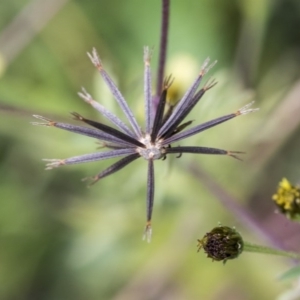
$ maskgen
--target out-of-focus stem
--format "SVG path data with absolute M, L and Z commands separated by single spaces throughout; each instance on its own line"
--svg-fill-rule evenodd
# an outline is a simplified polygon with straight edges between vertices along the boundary
M 183 167 L 194 177 L 198 180 L 202 181 L 206 187 L 220 202 L 231 213 L 238 219 L 246 226 L 256 233 L 262 240 L 267 241 L 271 245 L 275 247 L 281 249 L 285 249 L 282 243 L 268 231 L 264 229 L 258 221 L 252 216 L 248 210 L 238 203 L 238 201 L 233 197 L 220 185 L 206 172 L 199 166 L 197 166 L 194 164 L 183 165 Z
M 1 74 L 1 63 L 3 68 L 12 62 L 30 42 L 47 24 L 62 8 L 69 0 L 31 0 L 24 8 L 0 33 L 0 76 Z
M 245 242 L 244 243 L 243 251 L 250 252 L 267 254 L 274 255 L 282 256 L 291 258 L 295 259 L 300 260 L 300 254 L 293 252 L 285 251 L 272 248 L 264 246 L 256 245 L 251 243 Z

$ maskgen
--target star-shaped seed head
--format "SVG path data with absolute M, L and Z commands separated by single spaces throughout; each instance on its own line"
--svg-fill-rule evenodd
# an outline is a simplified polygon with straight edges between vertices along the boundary
M 148 165 L 146 213 L 146 225 L 144 237 L 147 241 L 151 241 L 152 230 L 151 225 L 154 196 L 154 160 L 165 159 L 170 154 L 176 154 L 180 157 L 183 153 L 225 155 L 240 159 L 238 155 L 244 153 L 239 151 L 230 151 L 216 148 L 199 146 L 173 146 L 173 144 L 238 116 L 247 114 L 258 110 L 249 108 L 253 103 L 248 104 L 237 111 L 187 129 L 194 121 L 184 121 L 206 92 L 216 85 L 216 81 L 210 80 L 200 89 L 200 84 L 204 75 L 213 67 L 216 62 L 209 64 L 209 59 L 206 59 L 194 81 L 175 106 L 168 106 L 166 101 L 168 91 L 174 79 L 170 76 L 165 79 L 158 104 L 155 110 L 152 101 L 151 51 L 148 47 L 144 47 L 144 74 L 145 126 L 139 126 L 130 107 L 114 82 L 106 71 L 95 49 L 87 55 L 99 72 L 128 121 L 128 125 L 99 103 L 83 88 L 79 95 L 84 101 L 90 105 L 112 124 L 108 125 L 84 117 L 76 112 L 71 113 L 74 119 L 89 126 L 79 126 L 53 121 L 42 116 L 34 115 L 34 117 L 43 121 L 42 123 L 35 122 L 31 124 L 58 128 L 97 139 L 109 151 L 98 151 L 93 153 L 62 159 L 45 159 L 47 170 L 67 165 L 89 162 L 121 157 L 118 161 L 89 179 L 92 184 L 122 169 L 132 162 L 139 158 L 146 160 Z

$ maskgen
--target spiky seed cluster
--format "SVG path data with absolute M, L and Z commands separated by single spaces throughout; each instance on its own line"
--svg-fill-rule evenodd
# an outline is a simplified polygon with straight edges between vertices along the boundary
M 279 184 L 277 191 L 278 192 L 271 197 L 281 212 L 291 219 L 300 219 L 300 187 L 292 185 L 286 178 L 283 178 Z
M 151 54 L 149 47 L 144 47 L 144 87 L 145 109 L 145 129 L 142 130 L 123 96 L 103 67 L 102 63 L 95 49 L 88 56 L 97 69 L 128 120 L 130 127 L 96 101 L 83 88 L 79 95 L 82 99 L 98 111 L 113 124 L 113 127 L 88 119 L 75 112 L 71 114 L 75 119 L 91 126 L 93 128 L 72 125 L 53 121 L 41 116 L 33 115 L 44 123 L 35 122 L 31 124 L 55 127 L 94 138 L 103 142 L 103 146 L 110 150 L 103 152 L 99 152 L 62 159 L 44 159 L 48 162 L 46 166 L 47 170 L 66 165 L 97 161 L 119 157 L 124 157 L 90 179 L 92 184 L 105 177 L 114 173 L 140 157 L 148 161 L 147 198 L 147 222 L 144 237 L 148 242 L 151 238 L 151 223 L 154 195 L 154 168 L 153 161 L 159 159 L 165 159 L 168 154 L 180 154 L 184 153 L 225 155 L 240 159 L 235 155 L 243 152 L 229 151 L 215 148 L 191 146 L 180 146 L 170 147 L 173 143 L 185 139 L 240 115 L 248 114 L 257 110 L 249 108 L 253 103 L 249 104 L 235 112 L 195 126 L 189 129 L 185 130 L 187 126 L 191 125 L 192 121 L 182 122 L 206 92 L 217 83 L 212 80 L 199 89 L 201 79 L 215 63 L 209 65 L 209 58 L 205 61 L 196 79 L 175 107 L 167 107 L 166 100 L 168 90 L 173 80 L 170 76 L 165 79 L 157 108 L 153 110 L 151 87 L 151 72 L 150 68 Z
M 214 259 L 212 260 L 221 261 L 225 264 L 227 260 L 236 258 L 242 253 L 244 244 L 243 240 L 240 234 L 233 228 L 225 226 L 220 226 L 213 228 L 210 232 L 206 233 L 204 237 L 200 240 L 198 240 L 198 252 L 203 248 L 208 257 Z

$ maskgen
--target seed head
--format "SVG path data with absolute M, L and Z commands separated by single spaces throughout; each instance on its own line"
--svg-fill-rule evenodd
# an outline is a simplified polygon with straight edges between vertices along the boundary
M 225 226 L 219 226 L 214 228 L 209 232 L 200 240 L 198 240 L 198 252 L 203 248 L 208 257 L 216 261 L 221 261 L 225 264 L 227 260 L 236 258 L 242 253 L 244 244 L 241 235 L 233 228 Z
M 209 58 L 205 61 L 197 77 L 176 105 L 166 109 L 166 102 L 168 91 L 174 80 L 170 75 L 164 80 L 157 108 L 154 110 L 151 84 L 152 80 L 151 71 L 151 57 L 152 51 L 144 47 L 144 76 L 145 126 L 140 126 L 122 94 L 105 69 L 95 49 L 88 56 L 100 74 L 127 119 L 127 123 L 123 122 L 120 118 L 109 111 L 99 103 L 83 88 L 78 94 L 84 101 L 95 109 L 112 124 L 108 125 L 88 119 L 76 112 L 71 112 L 74 119 L 88 126 L 77 126 L 70 124 L 58 122 L 36 115 L 34 117 L 43 121 L 42 123 L 35 122 L 31 124 L 58 128 L 97 139 L 109 151 L 100 151 L 88 154 L 61 159 L 47 159 L 46 170 L 68 165 L 89 162 L 93 162 L 113 158 L 122 157 L 120 160 L 90 178 L 92 184 L 122 169 L 132 162 L 139 158 L 146 160 L 148 164 L 146 216 L 145 240 L 150 241 L 152 232 L 151 223 L 154 198 L 154 160 L 165 159 L 170 154 L 176 154 L 178 158 L 184 153 L 224 155 L 239 159 L 238 154 L 244 153 L 239 151 L 230 151 L 216 148 L 199 146 L 173 146 L 174 143 L 182 140 L 241 115 L 257 110 L 248 108 L 252 103 L 235 112 L 192 127 L 187 129 L 193 121 L 185 119 L 207 91 L 216 85 L 215 80 L 210 80 L 200 89 L 200 84 L 204 75 L 211 69 L 215 62 L 209 65 Z

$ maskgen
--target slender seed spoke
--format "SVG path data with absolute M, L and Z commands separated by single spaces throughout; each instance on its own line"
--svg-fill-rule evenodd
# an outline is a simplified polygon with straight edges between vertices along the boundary
M 123 158 L 115 163 L 95 176 L 93 177 L 84 178 L 83 181 L 90 180 L 91 180 L 91 183 L 88 185 L 92 185 L 94 184 L 101 179 L 110 175 L 120 170 L 135 160 L 140 157 L 139 154 L 135 153 L 133 154 L 132 154 Z
M 108 159 L 125 155 L 132 154 L 136 153 L 135 149 L 129 148 L 127 149 L 119 149 L 103 152 L 99 152 L 88 154 L 73 157 L 65 159 L 43 159 L 43 160 L 48 162 L 46 166 L 46 170 L 48 170 L 64 165 L 78 164 L 82 163 L 91 162 Z
M 169 137 L 164 140 L 163 139 L 162 145 L 166 145 L 176 142 L 174 141 L 179 141 L 199 133 L 210 128 L 229 120 L 235 117 L 258 111 L 260 109 L 258 108 L 250 109 L 249 107 L 255 102 L 251 102 L 236 112 L 231 114 L 220 117 L 215 119 L 196 126 L 192 128 L 179 133 Z
M 202 67 L 197 78 L 195 80 L 192 85 L 184 95 L 177 105 L 176 106 L 171 116 L 170 117 L 160 129 L 158 135 L 163 137 L 165 133 L 169 131 L 170 128 L 174 126 L 174 122 L 175 124 L 180 117 L 181 119 L 182 112 L 186 111 L 187 107 L 189 107 L 191 102 L 194 98 L 193 97 L 195 94 L 200 84 L 203 77 L 208 71 L 216 62 L 215 61 L 212 65 L 208 66 L 209 62 L 209 58 L 207 58 Z M 176 127 L 179 123 L 175 126 Z
M 114 124 L 120 129 L 124 132 L 128 134 L 129 136 L 134 137 L 134 133 L 128 128 L 126 124 L 122 122 L 119 118 L 109 111 L 103 106 L 95 100 L 93 99 L 91 95 L 87 93 L 87 91 L 83 88 L 82 87 L 82 92 L 79 92 L 78 94 L 83 100 L 89 104 L 95 109 L 99 112 L 106 118 L 112 122 Z
M 88 53 L 88 55 L 92 62 L 98 70 L 114 97 L 117 102 L 121 108 L 123 112 L 127 118 L 133 129 L 135 133 L 137 138 L 141 138 L 142 137 L 142 133 L 140 128 L 132 112 L 123 96 L 116 85 L 110 77 L 103 68 L 102 62 L 101 61 L 95 48 L 93 48 L 92 54 Z
M 104 124 L 87 119 L 83 117 L 79 114 L 75 112 L 74 112 L 70 114 L 72 114 L 76 120 L 79 120 L 96 128 L 124 141 L 125 142 L 130 143 L 139 147 L 144 147 L 144 145 L 140 142 L 134 138 L 123 133 L 111 127 Z
M 153 161 L 151 158 L 148 162 L 148 170 L 147 189 L 147 221 L 146 225 L 143 239 L 149 242 L 151 241 L 152 233 L 151 223 L 153 207 L 154 199 L 154 166 Z
M 229 151 L 221 149 L 208 147 L 201 147 L 187 146 L 183 146 L 185 147 L 178 146 L 178 147 L 165 148 L 166 154 L 176 154 L 180 154 L 184 153 L 203 154 L 222 155 L 226 155 L 230 156 L 239 160 L 243 160 L 236 155 L 237 154 L 244 154 L 244 152 L 238 151 Z
M 210 89 L 218 83 L 213 80 L 207 83 L 203 88 L 196 93 L 188 103 L 183 107 L 182 108 L 176 115 L 172 116 L 173 120 L 172 125 L 170 125 L 168 131 L 167 129 L 163 135 L 165 139 L 171 136 L 177 127 L 187 116 L 199 101 L 205 93 L 206 91 Z
M 32 125 L 51 127 L 55 127 L 58 128 L 75 133 L 101 140 L 114 143 L 121 147 L 134 147 L 135 145 L 115 137 L 110 134 L 108 134 L 92 128 L 88 128 L 80 126 L 76 126 L 71 124 L 56 122 L 41 116 L 37 115 L 33 115 L 34 117 L 43 121 L 44 121 L 44 123 L 36 122 L 31 122 Z
M 168 89 L 171 85 L 173 81 L 171 77 L 172 76 L 170 76 L 166 78 L 164 82 L 164 88 L 162 93 L 160 99 L 156 112 L 152 130 L 151 135 L 151 142 L 154 143 L 156 139 L 158 132 L 163 122 L 163 116 L 166 102 L 167 92 Z

